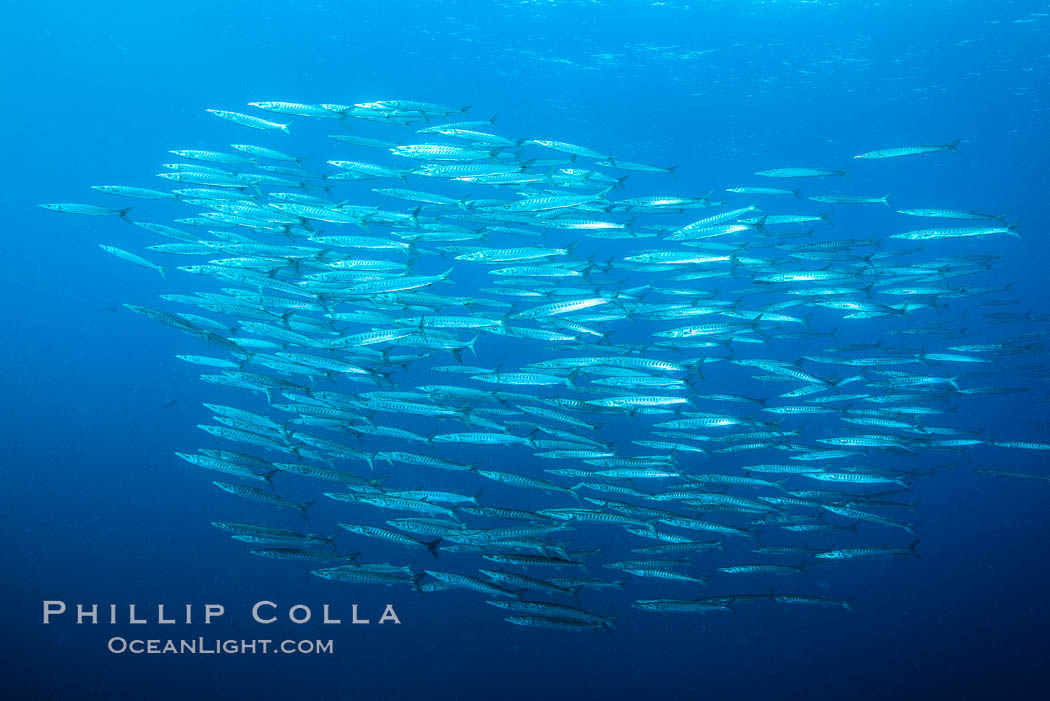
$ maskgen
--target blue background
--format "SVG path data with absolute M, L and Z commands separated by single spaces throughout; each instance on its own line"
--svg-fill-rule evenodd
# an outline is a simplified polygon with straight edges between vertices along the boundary
M 895 203 L 1004 212 L 1023 222 L 1024 241 L 1002 244 L 1011 261 L 998 272 L 1037 315 L 1046 312 L 1048 21 L 1046 2 L 429 2 L 61 2 L 7 3 L 0 44 L 4 80 L 3 344 L 3 530 L 4 686 L 21 698 L 540 698 L 994 698 L 1045 691 L 1049 486 L 975 476 L 971 464 L 944 469 L 915 487 L 922 500 L 921 560 L 868 562 L 820 577 L 830 590 L 857 596 L 857 612 L 758 605 L 722 617 L 627 616 L 613 636 L 513 629 L 469 591 L 422 597 L 406 589 L 345 589 L 305 574 L 299 564 L 253 558 L 207 523 L 230 511 L 231 500 L 172 454 L 201 443 L 202 402 L 220 396 L 173 354 L 204 352 L 195 341 L 132 316 L 119 306 L 190 288 L 115 262 L 97 248 L 99 241 L 129 248 L 158 242 L 135 227 L 39 211 L 37 202 L 113 202 L 87 193 L 93 184 L 144 184 L 171 148 L 217 147 L 250 138 L 204 113 L 204 107 L 239 109 L 252 99 L 347 103 L 399 98 L 472 105 L 472 116 L 499 114 L 503 134 L 585 143 L 642 162 L 680 165 L 680 180 L 652 181 L 679 195 L 742 184 L 754 170 L 791 165 L 839 167 L 854 153 L 890 146 L 964 139 L 958 158 L 945 153 L 923 164 L 886 162 L 873 177 L 851 171 L 849 189 L 870 194 L 896 193 Z M 113 656 L 103 649 L 109 635 L 144 635 L 125 626 L 39 625 L 42 599 L 107 603 L 225 603 L 229 612 L 220 624 L 173 628 L 172 636 L 335 638 L 336 656 Z M 1037 387 L 1021 397 L 989 397 L 974 419 L 991 435 L 1040 441 L 1047 427 L 1043 357 L 1032 357 L 1019 381 Z M 351 601 L 376 614 L 387 601 L 396 604 L 403 626 L 257 626 L 248 624 L 248 607 L 258 599 L 315 605 L 331 602 L 346 621 Z M 993 469 L 1046 470 L 1038 455 L 978 448 L 973 464 Z M 864 214 L 847 223 L 858 238 L 879 233 Z

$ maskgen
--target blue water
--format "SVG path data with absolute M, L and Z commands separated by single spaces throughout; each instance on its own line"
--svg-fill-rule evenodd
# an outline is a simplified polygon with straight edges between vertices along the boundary
M 0 411 L 4 435 L 3 661 L 5 698 L 523 699 L 528 698 L 1026 698 L 1046 692 L 1048 485 L 981 477 L 973 467 L 1046 473 L 1042 454 L 977 447 L 968 465 L 938 453 L 939 470 L 913 488 L 921 501 L 920 560 L 860 562 L 821 575 L 812 593 L 856 598 L 855 611 L 761 604 L 718 616 L 649 616 L 626 608 L 622 594 L 588 593 L 588 605 L 623 613 L 616 634 L 566 633 L 512 628 L 470 591 L 421 596 L 405 588 L 343 587 L 309 576 L 300 563 L 256 559 L 207 523 L 233 513 L 233 500 L 173 454 L 206 443 L 195 425 L 208 419 L 199 402 L 240 396 L 199 383 L 199 370 L 172 355 L 205 352 L 197 341 L 127 313 L 121 303 L 153 304 L 157 294 L 195 290 L 184 278 L 168 280 L 111 259 L 97 248 L 99 241 L 135 250 L 157 238 L 109 219 L 61 216 L 35 208 L 38 202 L 110 202 L 86 188 L 111 183 L 147 186 L 168 149 L 260 142 L 203 112 L 208 107 L 239 110 L 252 99 L 347 103 L 407 98 L 466 106 L 480 119 L 498 112 L 502 133 L 581 143 L 642 162 L 680 166 L 678 180 L 631 176 L 629 196 L 666 192 L 689 195 L 753 182 L 752 171 L 791 165 L 841 167 L 855 153 L 892 146 L 963 139 L 959 153 L 853 169 L 839 191 L 895 195 L 895 204 L 1007 212 L 1026 238 L 997 241 L 1008 260 L 981 284 L 1015 283 L 1014 291 L 1035 321 L 1005 326 L 975 315 L 966 324 L 975 339 L 1045 332 L 1047 241 L 1048 26 L 1047 2 L 387 2 L 379 3 L 258 2 L 9 2 L 0 34 L 4 79 L 4 334 L 0 349 L 6 399 Z M 1011 362 L 1009 383 L 1032 386 L 1028 394 L 977 398 L 968 422 L 1003 440 L 1047 440 L 1046 351 Z M 112 636 L 335 639 L 335 654 L 308 656 L 136 656 L 107 654 L 105 642 Z M 225 603 L 228 614 L 210 626 L 73 626 L 69 617 L 41 626 L 44 599 L 106 604 Z M 386 602 L 395 604 L 401 626 L 253 625 L 247 609 L 262 598 L 287 606 L 331 603 L 346 624 L 353 601 L 375 621 Z M 884 233 L 889 213 L 864 209 L 835 220 L 836 234 L 864 238 Z M 841 331 L 842 343 L 875 340 L 882 326 L 865 322 Z M 323 127 L 289 137 L 288 150 L 322 141 Z

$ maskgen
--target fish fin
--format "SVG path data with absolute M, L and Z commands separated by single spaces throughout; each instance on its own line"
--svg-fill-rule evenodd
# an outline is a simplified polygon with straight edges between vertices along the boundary
M 439 554 L 437 548 L 438 544 L 442 542 L 442 538 L 438 538 L 431 541 L 423 542 L 423 543 L 435 559 L 439 559 Z
M 307 510 L 315 504 L 311 501 L 300 504 L 295 507 L 300 514 L 305 520 L 309 522 L 309 518 Z

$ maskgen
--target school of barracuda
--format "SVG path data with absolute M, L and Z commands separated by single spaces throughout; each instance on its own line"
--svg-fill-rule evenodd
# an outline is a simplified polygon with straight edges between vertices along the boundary
M 826 182 L 843 181 L 841 169 L 790 167 L 759 171 L 754 185 L 728 188 L 725 195 L 619 197 L 629 174 L 672 175 L 675 168 L 647 165 L 561 141 L 504 137 L 493 120 L 471 120 L 463 109 L 394 99 L 351 105 L 255 102 L 268 118 L 221 110 L 207 111 L 256 135 L 290 131 L 282 116 L 299 118 L 296 129 L 331 129 L 327 164 L 313 163 L 272 145 L 233 144 L 230 150 L 178 149 L 159 175 L 175 189 L 96 185 L 110 196 L 174 202 L 196 212 L 167 224 L 150 221 L 144 210 L 71 203 L 40 205 L 59 212 L 118 217 L 164 239 L 137 252 L 102 245 L 120 259 L 166 274 L 165 258 L 208 291 L 160 295 L 166 304 L 127 308 L 199 340 L 205 354 L 176 356 L 205 370 L 200 378 L 234 398 L 204 405 L 213 418 L 199 427 L 220 442 L 178 457 L 219 476 L 213 484 L 272 517 L 212 522 L 259 557 L 302 561 L 311 574 L 336 582 L 409 587 L 420 592 L 472 589 L 515 625 L 564 630 L 611 629 L 619 612 L 586 609 L 588 589 L 611 589 L 637 610 L 671 613 L 729 612 L 752 602 L 852 608 L 848 598 L 826 598 L 812 575 L 845 560 L 916 557 L 916 505 L 908 490 L 937 463 L 973 445 L 1048 451 L 1050 446 L 954 426 L 951 413 L 967 400 L 1025 389 L 971 382 L 960 373 L 976 367 L 985 380 L 1003 359 L 1031 352 L 1039 336 L 975 340 L 952 312 L 1016 303 L 972 282 L 1002 259 L 997 253 L 959 253 L 941 240 L 1019 235 L 998 216 L 954 209 L 900 209 L 901 229 L 862 239 L 837 237 L 827 215 L 786 214 L 799 199 L 849 207 L 890 206 L 887 197 L 827 193 Z M 878 317 L 893 326 L 866 344 L 835 345 L 833 328 L 810 328 L 814 310 L 842 325 Z M 310 487 L 339 529 L 289 528 L 314 502 L 287 496 Z M 853 158 L 867 161 L 957 150 L 956 143 L 875 150 Z M 367 554 L 382 541 L 404 549 L 401 562 L 379 562 Z M 793 355 L 792 344 L 825 337 L 823 354 Z M 760 393 L 730 394 L 705 388 L 728 385 L 762 388 Z M 354 204 L 368 190 L 385 198 L 381 206 Z M 382 139 L 355 133 L 364 124 L 393 133 Z M 989 311 L 989 318 L 1024 319 L 1022 311 Z M 987 469 L 989 474 L 1046 480 L 1040 475 Z

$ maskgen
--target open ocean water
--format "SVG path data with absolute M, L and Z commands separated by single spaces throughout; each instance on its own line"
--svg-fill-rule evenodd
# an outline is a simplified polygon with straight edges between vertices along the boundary
M 4 177 L 3 492 L 3 697 L 14 699 L 826 699 L 1039 698 L 1046 694 L 1049 466 L 1047 228 L 1050 5 L 1043 1 L 495 1 L 75 3 L 5 2 L 2 28 Z M 479 577 L 479 567 L 546 578 L 586 576 L 581 569 L 499 565 L 470 553 L 428 552 L 345 532 L 335 524 L 430 516 L 325 499 L 340 488 L 284 473 L 273 477 L 275 492 L 294 501 L 316 500 L 309 526 L 294 513 L 229 495 L 209 482 L 238 480 L 176 458 L 199 448 L 237 450 L 277 462 L 307 462 L 302 456 L 224 441 L 195 427 L 211 423 L 204 401 L 279 418 L 261 392 L 204 384 L 198 376 L 222 371 L 180 361 L 176 353 L 231 358 L 229 349 L 134 314 L 124 303 L 238 323 L 233 317 L 158 299 L 237 285 L 175 270 L 216 258 L 153 253 L 146 246 L 180 243 L 108 216 L 76 216 L 39 210 L 43 202 L 128 207 L 130 220 L 165 223 L 209 209 L 94 192 L 93 185 L 205 189 L 152 177 L 174 148 L 232 152 L 228 144 L 257 144 L 303 157 L 303 169 L 338 174 L 325 160 L 356 159 L 405 170 L 425 162 L 335 142 L 328 133 L 424 144 L 416 129 L 499 114 L 494 125 L 469 127 L 512 139 L 557 140 L 676 173 L 637 172 L 532 144 L 498 147 L 475 163 L 505 162 L 549 181 L 498 187 L 419 175 L 347 182 L 319 180 L 294 192 L 401 213 L 401 223 L 314 224 L 290 238 L 219 226 L 273 246 L 310 246 L 314 232 L 410 241 L 436 205 L 386 199 L 370 189 L 395 188 L 509 202 L 541 196 L 564 167 L 627 177 L 621 190 L 564 175 L 557 197 L 600 193 L 595 201 L 566 207 L 581 219 L 670 227 L 649 239 L 595 238 L 593 228 L 541 230 L 547 216 L 526 205 L 534 237 L 489 232 L 484 239 L 415 241 L 422 254 L 340 248 L 340 255 L 414 263 L 407 276 L 432 276 L 454 267 L 453 286 L 431 281 L 413 292 L 503 299 L 511 310 L 471 305 L 440 314 L 501 317 L 558 300 L 554 287 L 594 288 L 563 299 L 600 297 L 617 318 L 585 322 L 610 333 L 576 348 L 453 328 L 456 340 L 479 339 L 461 361 L 503 374 L 559 357 L 651 357 L 685 363 L 688 391 L 600 391 L 587 367 L 554 388 L 481 383 L 431 366 L 458 364 L 452 353 L 389 342 L 372 348 L 423 357 L 376 386 L 245 366 L 320 392 L 403 391 L 439 384 L 550 397 L 727 394 L 764 398 L 764 405 L 694 399 L 683 409 L 740 418 L 739 432 L 786 432 L 753 452 L 716 453 L 726 429 L 697 430 L 694 444 L 710 453 L 674 452 L 674 471 L 785 479 L 788 490 L 840 490 L 867 499 L 907 501 L 913 508 L 876 511 L 897 525 L 862 521 L 853 532 L 784 535 L 777 523 L 750 524 L 762 515 L 819 513 L 792 505 L 767 513 L 706 511 L 703 518 L 747 529 L 749 537 L 677 531 L 724 542 L 724 553 L 700 552 L 670 570 L 710 581 L 680 583 L 603 567 L 657 542 L 610 524 L 580 523 L 545 537 L 586 559 L 587 574 L 625 587 L 580 591 L 579 606 L 615 621 L 597 630 L 549 630 L 539 623 L 574 619 L 550 615 L 512 626 L 484 593 L 330 581 L 309 573 L 330 564 L 258 557 L 209 522 L 239 521 L 337 536 L 336 550 L 369 562 Z M 558 439 L 512 422 L 530 421 L 610 441 L 619 456 L 667 453 L 630 442 L 653 439 L 652 423 L 684 418 L 682 406 L 654 418 L 644 409 L 573 413 L 598 431 L 508 412 L 523 402 L 431 397 L 425 406 L 454 406 L 483 425 L 357 406 L 370 420 L 427 435 L 495 430 L 531 441 Z M 777 397 L 801 384 L 752 378 L 771 373 L 731 361 L 773 358 L 816 375 L 829 392 L 886 394 L 887 371 L 937 379 L 906 404 L 939 407 L 940 415 L 906 417 L 911 430 L 850 425 L 839 419 L 887 406 L 855 400 L 828 413 L 776 417 L 761 409 L 804 401 Z M 389 489 L 455 491 L 487 505 L 518 509 L 614 509 L 455 471 L 341 458 L 332 464 Z M 410 451 L 571 486 L 580 481 L 543 472 L 594 465 L 533 457 L 537 445 L 423 444 L 318 431 L 365 452 Z M 503 286 L 545 297 L 495 297 L 491 264 L 464 263 L 438 247 L 563 247 L 577 239 L 575 277 Z M 755 311 L 814 284 L 855 287 L 848 299 L 920 306 L 867 319 L 819 306 L 788 307 L 757 317 L 652 318 L 652 305 L 729 300 L 735 312 Z M 829 446 L 813 439 L 873 434 L 897 436 L 901 443 L 818 464 L 824 470 L 872 464 L 855 475 L 891 474 L 900 484 L 844 485 L 743 469 Z M 727 187 L 801 187 L 801 198 L 759 196 L 762 215 L 832 212 L 829 222 L 762 226 L 706 240 L 715 248 L 685 248 L 661 237 L 698 219 L 746 206 L 757 199 Z M 411 105 L 369 108 L 383 120 L 291 118 L 288 135 L 219 120 L 204 109 L 239 111 L 285 124 L 289 115 L 251 109 L 257 100 L 346 105 L 403 100 L 471 109 L 446 116 Z M 112 639 L 332 640 L 331 654 L 134 654 L 107 651 Z M 814 363 L 832 346 L 876 344 L 848 358 L 956 353 L 949 345 L 1004 344 L 981 363 L 930 358 L 922 364 L 862 367 Z M 841 562 L 751 553 L 763 546 L 904 547 L 916 539 L 921 557 L 873 557 Z M 941 260 L 930 275 L 887 283 L 943 289 L 894 299 L 868 288 L 860 269 Z M 622 260 L 654 249 L 724 255 L 723 266 L 724 276 L 675 281 L 672 276 L 720 265 L 689 263 L 667 272 Z M 701 322 L 731 324 L 710 346 L 652 351 L 655 332 Z M 722 596 L 725 611 L 656 614 L 630 605 L 642 599 L 692 600 Z M 900 232 L 975 225 L 1017 228 L 985 236 L 911 241 L 889 238 Z M 843 279 L 763 287 L 754 277 L 799 269 L 845 271 Z M 685 197 L 706 205 L 659 214 L 614 203 L 651 194 Z M 469 234 L 496 225 L 490 203 L 446 206 Z M 891 147 L 952 143 L 959 151 L 857 161 L 851 156 Z M 788 247 L 844 239 L 866 240 L 828 258 L 790 259 Z M 976 221 L 911 217 L 894 211 L 923 206 L 1003 215 Z M 804 561 L 802 573 L 730 575 L 717 567 Z M 823 178 L 762 178 L 753 173 L 788 166 L 846 171 Z M 167 266 L 166 277 L 105 254 L 101 242 Z M 890 204 L 822 204 L 812 194 L 888 195 Z M 688 477 L 610 480 L 653 495 Z M 157 604 L 179 613 L 193 604 L 193 624 L 158 624 Z M 777 603 L 778 593 L 851 603 L 849 607 Z M 76 604 L 100 604 L 99 624 L 75 624 Z M 251 621 L 258 601 L 275 602 L 278 623 Z M 787 492 L 733 487 L 708 494 L 785 497 Z M 65 601 L 68 612 L 42 624 L 44 601 Z M 387 314 L 424 318 L 434 310 L 407 303 Z M 857 520 L 828 513 L 804 522 L 848 526 Z M 577 606 L 571 597 L 530 592 L 523 598 Z M 458 515 L 474 529 L 519 525 Z M 296 603 L 311 607 L 310 623 L 287 622 Z M 226 614 L 203 626 L 204 605 L 223 604 Z M 391 326 L 337 323 L 339 335 Z M 279 280 L 305 273 L 280 256 Z M 238 189 L 249 198 L 284 189 L 263 185 Z M 978 442 L 964 448 L 930 447 L 954 437 Z M 922 246 L 911 258 L 880 257 L 882 252 Z M 401 623 L 378 624 L 388 603 Z M 320 624 L 324 604 L 343 625 Z M 769 321 L 774 313 L 806 317 L 797 323 Z M 128 624 L 129 603 L 150 622 Z M 639 507 L 665 508 L 667 502 L 626 499 Z M 469 148 L 470 141 L 436 138 L 430 142 Z M 354 603 L 369 625 L 350 624 Z M 645 517 L 652 531 L 676 530 Z M 595 500 L 625 498 L 579 490 Z

